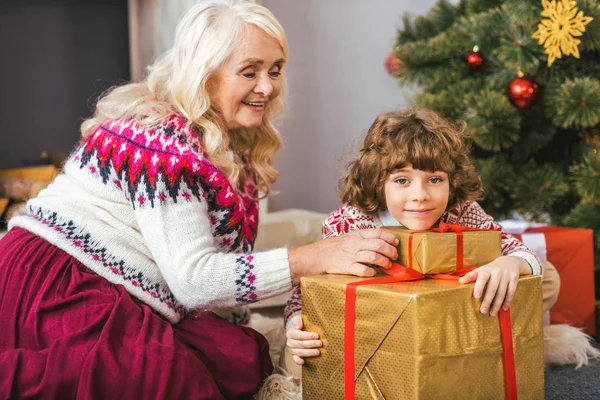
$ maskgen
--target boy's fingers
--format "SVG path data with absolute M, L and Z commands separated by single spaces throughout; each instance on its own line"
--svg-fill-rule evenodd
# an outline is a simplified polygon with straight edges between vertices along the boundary
M 317 340 L 319 339 L 319 335 L 317 333 L 313 332 L 302 331 L 300 330 L 290 329 L 287 333 L 287 338 L 293 340 L 304 341 Z
M 494 298 L 493 305 L 490 314 L 492 316 L 496 316 L 505 299 L 508 287 L 509 281 L 504 281 L 504 280 L 499 283 L 498 289 Z
M 286 344 L 290 350 L 293 355 L 298 353 L 293 350 L 312 349 L 322 347 L 322 342 L 319 340 L 288 340 Z
M 509 284 L 506 296 L 504 301 L 503 310 L 508 310 L 512 302 L 518 283 L 518 279 L 516 280 L 511 280 Z
M 299 315 L 297 315 L 292 318 L 292 327 L 296 329 L 301 330 L 303 326 L 303 322 L 301 316 Z
M 304 364 L 304 360 L 301 358 L 295 355 L 291 356 L 293 357 L 293 361 L 298 365 L 302 365 Z
M 499 283 L 499 278 L 493 275 L 491 275 L 487 281 L 487 288 L 485 289 L 485 293 L 480 310 L 480 312 L 484 314 L 488 313 L 491 304 L 495 296 L 498 289 Z M 479 284 L 482 277 L 480 276 L 476 283 L 476 287 L 478 283 Z M 486 284 L 483 282 L 482 286 Z
M 480 299 L 483 293 L 483 290 L 487 282 L 490 277 L 490 275 L 489 271 L 485 270 L 484 271 L 481 267 L 477 270 L 471 271 L 473 272 L 477 271 L 477 278 L 474 287 L 474 297 L 478 299 L 479 297 Z
M 476 269 L 472 271 L 459 278 L 459 283 L 468 283 L 476 280 L 478 276 L 478 269 Z
M 320 355 L 320 350 L 318 349 L 303 349 L 293 348 L 295 349 L 290 349 L 290 353 L 291 352 L 293 356 L 301 358 L 315 357 Z

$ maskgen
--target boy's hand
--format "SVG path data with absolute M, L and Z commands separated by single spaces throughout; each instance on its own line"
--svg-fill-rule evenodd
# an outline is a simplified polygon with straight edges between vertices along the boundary
M 286 344 L 293 357 L 293 361 L 299 365 L 305 364 L 303 358 L 308 357 L 320 356 L 320 351 L 318 348 L 322 347 L 322 343 L 319 339 L 319 334 L 312 332 L 306 332 L 302 330 L 303 326 L 301 315 L 297 315 L 292 318 L 292 327 L 286 333 L 287 340 Z
M 501 308 L 506 311 L 510 306 L 517 288 L 519 276 L 531 274 L 531 268 L 527 262 L 523 258 L 514 256 L 502 256 L 481 267 L 475 269 L 459 279 L 459 283 L 467 283 L 475 281 L 474 290 L 474 298 L 480 298 L 485 290 L 485 294 L 480 309 L 481 313 L 486 314 L 491 308 L 490 315 L 495 317 Z

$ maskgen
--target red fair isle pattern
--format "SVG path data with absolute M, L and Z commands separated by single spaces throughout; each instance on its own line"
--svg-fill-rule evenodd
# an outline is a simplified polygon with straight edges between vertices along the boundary
M 356 208 L 344 205 L 333 212 L 325 219 L 322 225 L 322 229 L 323 237 L 326 238 L 332 236 L 339 236 L 354 230 L 359 230 L 375 228 L 376 226 L 374 217 L 361 212 Z
M 258 218 L 258 204 L 254 182 L 247 157 L 241 157 L 246 166 L 247 184 L 240 191 L 234 188 L 220 170 L 204 156 L 197 133 L 190 128 L 182 117 L 174 115 L 160 126 L 153 128 L 144 127 L 131 120 L 107 121 L 81 142 L 79 149 L 75 151 L 72 160 L 78 163 L 79 168 L 86 169 L 93 176 L 101 179 L 104 184 L 122 191 L 134 208 L 159 207 L 167 206 L 171 203 L 198 201 L 207 203 L 212 232 L 220 251 L 236 253 L 248 253 L 252 251 L 257 232 Z M 252 259 L 245 256 L 238 258 L 239 265 L 235 268 L 239 277 L 236 281 L 238 302 L 245 303 L 256 301 Z
M 201 150 L 197 136 L 185 123 L 182 117 L 173 116 L 162 126 L 152 129 L 145 128 L 130 120 L 110 121 L 101 126 L 83 141 L 81 149 L 75 160 L 80 162 L 80 168 L 88 168 L 91 174 L 97 173 L 105 184 L 113 184 L 123 191 L 134 207 L 153 207 L 163 205 L 169 200 L 175 203 L 179 201 L 191 201 L 193 197 L 199 201 L 207 201 L 214 235 L 218 238 L 228 236 L 235 232 L 235 237 L 226 240 L 222 247 L 230 251 L 250 252 L 256 236 L 258 221 L 258 202 L 254 199 L 255 189 L 251 179 L 243 191 L 236 191 L 218 168 L 207 159 Z M 163 182 L 164 190 L 158 190 L 157 181 Z M 119 178 L 109 183 L 110 177 L 116 175 Z M 97 160 L 96 165 L 90 165 L 93 158 Z

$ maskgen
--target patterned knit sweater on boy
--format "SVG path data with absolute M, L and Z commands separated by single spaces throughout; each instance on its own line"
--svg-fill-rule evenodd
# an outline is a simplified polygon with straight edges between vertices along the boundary
M 324 238 L 342 235 L 351 231 L 375 228 L 385 226 L 402 226 L 388 211 L 372 214 L 366 214 L 354 207 L 345 204 L 333 212 L 323 221 L 322 230 Z M 502 230 L 501 226 L 490 216 L 484 211 L 478 203 L 465 201 L 444 213 L 440 220 L 449 224 L 458 224 L 469 227 L 485 230 Z M 502 231 L 501 238 L 502 255 L 519 256 L 526 260 L 532 268 L 532 275 L 542 275 L 542 264 L 534 252 L 514 237 Z M 302 306 L 300 286 L 296 286 L 285 308 L 285 325 L 288 330 L 291 326 L 291 318 L 301 313 Z
M 264 252 L 252 253 L 258 222 L 258 204 L 252 172 L 247 159 L 243 159 L 247 176 L 246 185 L 236 190 L 218 168 L 206 158 L 198 136 L 180 116 L 175 115 L 156 128 L 146 128 L 130 120 L 107 121 L 80 142 L 68 159 L 61 174 L 38 196 L 27 203 L 27 216 L 12 218 L 9 228 L 19 226 L 42 237 L 74 257 L 96 273 L 113 283 L 122 285 L 133 295 L 174 323 L 193 311 L 233 307 L 283 293 L 292 288 L 287 249 L 283 248 Z

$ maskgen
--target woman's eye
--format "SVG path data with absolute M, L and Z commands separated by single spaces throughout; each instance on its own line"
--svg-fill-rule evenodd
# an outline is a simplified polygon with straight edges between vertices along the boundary
M 272 71 L 274 72 L 270 72 L 269 75 L 276 78 L 277 76 L 278 78 L 281 74 L 281 72 L 279 71 Z
M 244 73 L 243 76 L 247 78 L 251 79 L 255 77 L 255 73 L 253 72 L 249 73 Z

